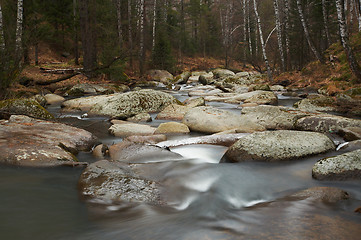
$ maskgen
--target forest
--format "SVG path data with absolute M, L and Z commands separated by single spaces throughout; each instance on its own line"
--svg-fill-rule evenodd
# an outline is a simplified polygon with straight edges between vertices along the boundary
M 333 54 L 326 51 L 334 44 L 342 44 L 349 68 L 348 78 L 356 83 L 361 83 L 361 72 L 358 59 L 360 54 L 359 46 L 351 44 L 349 38 L 354 35 L 357 42 L 361 25 L 361 8 L 359 0 L 203 0 L 108 0 L 104 1 L 88 0 L 26 0 L 3 0 L 0 4 L 0 46 L 1 56 L 0 73 L 2 96 L 10 85 L 19 78 L 24 68 L 29 65 L 39 65 L 39 56 L 44 48 L 54 49 L 57 54 L 65 56 L 65 61 L 71 66 L 83 66 L 81 73 L 90 78 L 95 78 L 101 74 L 111 81 L 125 81 L 129 75 L 142 76 L 150 69 L 165 69 L 172 73 L 179 73 L 187 67 L 186 58 L 213 58 L 221 60 L 224 68 L 231 68 L 233 63 L 237 63 L 238 68 L 247 68 L 266 74 L 270 80 L 283 73 L 301 70 L 311 62 L 318 61 L 323 64 L 338 60 Z

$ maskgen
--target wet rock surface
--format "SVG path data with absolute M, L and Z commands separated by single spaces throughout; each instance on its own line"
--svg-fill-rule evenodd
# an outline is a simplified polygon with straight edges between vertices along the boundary
M 6 100 L 0 101 L 0 120 L 2 118 L 1 117 L 6 118 L 10 117 L 10 115 L 25 115 L 31 117 L 42 119 L 54 119 L 54 116 L 48 112 L 45 108 L 40 105 L 37 101 L 29 99 L 8 99 L 10 100 Z
M 312 174 L 313 178 L 320 180 L 338 180 L 357 179 L 361 179 L 361 149 L 346 153 L 333 157 L 322 159 L 315 164 L 312 170 Z
M 64 165 L 75 166 L 85 164 L 77 162 L 75 155 L 78 151 L 89 150 L 95 142 L 95 137 L 90 133 L 84 130 L 73 127 L 63 124 L 39 120 L 25 116 L 14 115 L 7 121 L 1 121 L 0 136 L 0 161 L 7 164 L 23 166 L 46 167 Z
M 312 188 L 306 189 L 291 195 L 291 197 L 308 198 L 314 200 L 325 201 L 323 202 L 333 203 L 344 200 L 349 199 L 349 194 L 345 191 L 341 189 L 332 187 L 314 187 Z
M 82 195 L 87 198 L 96 198 L 105 201 L 114 201 L 137 202 L 143 202 L 151 204 L 162 205 L 164 204 L 161 199 L 161 185 L 154 181 L 141 177 L 136 174 L 125 164 L 106 161 L 108 160 L 102 160 L 91 164 L 84 170 L 80 177 L 78 185 Z
M 290 160 L 296 160 L 300 158 L 325 152 L 335 149 L 335 146 L 331 139 L 320 133 L 285 130 L 276 131 L 253 133 L 239 140 L 229 148 L 222 159 L 222 162 L 232 162 L 255 161 L 264 161 L 268 162 Z

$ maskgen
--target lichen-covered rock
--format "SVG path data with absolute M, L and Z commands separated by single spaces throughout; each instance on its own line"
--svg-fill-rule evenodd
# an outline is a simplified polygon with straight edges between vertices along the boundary
M 232 162 L 255 161 L 265 161 L 270 162 L 297 159 L 329 151 L 335 149 L 335 146 L 332 140 L 325 135 L 321 133 L 284 130 L 275 131 L 259 132 L 251 134 L 239 140 L 229 148 L 222 159 L 222 162 Z
M 78 186 L 81 194 L 87 198 L 94 198 L 106 201 L 113 201 L 117 202 L 119 201 L 134 202 L 143 202 L 151 204 L 162 205 L 160 185 L 158 182 L 138 176 L 131 168 L 124 164 L 114 162 L 110 162 L 106 160 L 102 160 L 91 164 L 84 170 L 80 177 Z
M 266 105 L 251 107 L 244 107 L 242 110 L 242 118 L 247 119 L 248 121 L 256 123 L 261 125 L 268 129 L 285 130 L 291 130 L 295 128 L 295 124 L 298 119 L 307 116 L 305 113 L 282 107 Z
M 295 125 L 296 129 L 302 130 L 304 131 L 327 132 L 338 132 L 340 129 L 350 127 L 361 127 L 361 120 L 357 119 L 352 119 L 344 117 L 327 114 L 319 114 L 317 115 L 313 115 L 298 119 Z
M 0 101 L 0 117 L 1 119 L 1 115 L 9 117 L 11 115 L 25 115 L 31 117 L 42 119 L 54 119 L 54 117 L 36 101 L 35 100 L 25 99 L 8 99 L 10 100 L 6 100 Z
M 315 164 L 312 170 L 312 174 L 313 178 L 320 180 L 338 180 L 357 179 L 361 179 L 361 149 L 346 153 L 333 157 L 322 159 Z
M 204 106 L 205 104 L 205 99 L 202 97 L 197 97 L 193 98 L 190 98 L 184 101 L 183 103 L 188 107 L 193 107 Z
M 278 103 L 278 99 L 276 94 L 270 91 L 266 91 L 256 90 L 257 94 L 254 95 L 249 98 L 245 99 L 244 102 L 247 103 L 268 104 L 266 105 L 277 105 Z
M 190 107 L 177 104 L 172 104 L 170 105 L 169 105 L 159 113 L 158 114 L 156 118 L 156 119 L 161 120 L 179 120 L 181 121 L 186 113 L 190 108 Z
M 235 76 L 235 73 L 233 71 L 226 69 L 218 69 L 220 68 L 212 70 L 212 72 L 215 78 L 224 78 L 230 76 Z
M 185 72 L 184 72 L 176 76 L 174 79 L 175 84 L 186 84 L 188 80 L 191 75 L 191 73 L 187 71 Z
M 71 110 L 71 111 L 75 110 L 82 111 L 89 111 L 94 105 L 99 104 L 105 104 L 108 100 L 112 99 L 117 96 L 121 94 L 119 92 L 118 94 L 106 95 L 93 96 L 80 98 L 76 98 L 74 99 L 68 100 L 62 103 L 63 110 L 66 111 Z
M 149 113 L 142 113 L 138 114 L 134 116 L 127 119 L 127 121 L 134 122 L 151 122 L 152 120 L 152 118 Z
M 0 162 L 13 165 L 26 166 L 46 167 L 53 166 L 68 165 L 72 166 L 85 164 L 79 163 L 74 155 L 79 151 L 88 150 L 94 145 L 96 139 L 90 132 L 63 124 L 39 120 L 25 116 L 19 115 L 12 115 L 8 121 L 0 121 Z
M 349 194 L 345 191 L 344 190 L 332 187 L 311 187 L 313 188 L 306 189 L 291 195 L 291 197 L 302 198 L 307 198 L 309 199 L 321 201 L 329 203 L 335 203 L 344 200 L 349 199 Z
M 134 91 L 121 94 L 116 94 L 110 97 L 103 101 L 97 103 L 90 109 L 89 114 L 110 116 L 111 117 L 123 118 L 127 118 L 140 113 L 145 112 L 158 112 L 162 110 L 167 106 L 175 103 L 179 103 L 179 101 L 171 95 L 160 91 L 152 90 L 142 90 L 138 91 Z
M 253 124 L 250 122 L 243 121 L 240 115 L 235 114 L 226 110 L 218 109 L 213 107 L 207 106 L 202 106 L 200 107 L 192 108 L 188 110 L 184 117 L 182 122 L 189 127 L 191 131 L 195 131 L 209 133 L 214 133 L 221 132 L 233 129 L 241 128 L 246 127 L 249 129 L 259 130 L 260 128 L 264 129 L 263 127 L 257 124 Z
M 163 134 L 180 133 L 189 133 L 190 131 L 187 125 L 181 123 L 175 122 L 168 122 L 164 123 L 161 123 L 155 131 L 154 133 L 157 134 Z

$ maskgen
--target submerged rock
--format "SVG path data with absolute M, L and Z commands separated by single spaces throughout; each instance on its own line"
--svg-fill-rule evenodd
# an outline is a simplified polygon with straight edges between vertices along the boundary
M 141 90 L 137 91 L 134 91 L 121 94 L 117 94 L 112 96 L 104 101 L 98 102 L 93 106 L 89 112 L 89 114 L 98 115 L 103 115 L 112 117 L 123 118 L 127 118 L 140 113 L 147 112 L 158 112 L 163 110 L 167 106 L 171 104 L 179 103 L 179 101 L 171 95 L 160 91 L 152 90 Z
M 54 119 L 54 118 L 45 108 L 40 105 L 37 101 L 28 99 L 8 99 L 10 100 L 6 100 L 0 101 L 0 120 L 2 118 L 1 117 L 6 118 L 10 117 L 10 115 L 25 115 L 31 117 L 42 119 Z
M 12 115 L 8 121 L 0 121 L 0 162 L 8 164 L 24 166 L 44 167 L 64 165 L 68 165 L 73 166 L 85 164 L 86 163 L 79 163 L 74 155 L 79 151 L 88 150 L 95 144 L 95 138 L 90 132 L 63 124 L 38 120 L 26 116 L 16 115 Z
M 78 185 L 82 195 L 87 198 L 95 198 L 107 201 L 143 202 L 162 206 L 160 185 L 159 183 L 142 177 L 135 174 L 133 170 L 124 164 L 114 162 L 110 162 L 106 160 L 102 160 L 91 164 L 84 170 L 80 177 Z
M 291 197 L 304 198 L 308 198 L 314 200 L 319 200 L 325 202 L 331 203 L 335 203 L 344 200 L 349 199 L 349 194 L 345 191 L 344 190 L 332 187 L 311 187 L 313 188 L 306 189 L 295 194 L 291 195 Z
M 313 178 L 320 180 L 338 180 L 357 179 L 361 179 L 361 149 L 346 153 L 333 157 L 323 159 L 317 162 L 314 166 L 312 170 L 312 174 Z
M 282 161 L 302 158 L 310 155 L 314 155 L 336 149 L 335 146 L 331 139 L 325 135 L 320 133 L 283 130 L 278 131 L 260 132 L 251 134 L 240 139 L 227 150 L 221 161 L 226 162 L 261 161 L 271 162 L 276 161 Z

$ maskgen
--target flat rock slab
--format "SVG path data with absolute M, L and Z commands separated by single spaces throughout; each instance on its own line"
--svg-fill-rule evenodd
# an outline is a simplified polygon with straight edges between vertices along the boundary
M 345 191 L 341 189 L 332 187 L 311 187 L 313 188 L 306 189 L 291 195 L 291 197 L 302 198 L 306 198 L 318 201 L 321 201 L 331 203 L 335 203 L 344 200 L 349 199 L 349 194 Z
M 304 157 L 329 151 L 335 149 L 335 146 L 331 139 L 321 133 L 307 132 L 284 130 L 277 131 L 257 132 L 244 137 L 239 140 L 228 149 L 221 161 L 226 162 L 261 161 L 269 162 L 280 161 L 303 158 Z
M 361 179 L 361 149 L 346 153 L 333 157 L 323 159 L 317 162 L 314 166 L 312 170 L 312 174 L 313 178 L 320 180 L 338 180 L 357 179 Z
M 139 176 L 125 164 L 106 161 L 108 160 L 102 160 L 91 164 L 84 170 L 79 179 L 79 190 L 82 195 L 87 198 L 95 198 L 107 201 L 112 201 L 119 202 L 117 201 L 136 202 L 144 202 L 157 205 L 162 205 L 160 191 L 160 184 L 154 181 Z
M 16 115 L 12 115 L 8 121 L 0 121 L 0 162 L 8 164 L 24 166 L 45 167 L 64 165 L 69 165 L 73 166 L 87 163 L 79 163 L 74 155 L 77 151 L 88 150 L 94 145 L 96 139 L 90 132 L 63 124 L 46 121 L 38 120 L 26 116 Z
M 156 129 L 156 128 L 144 124 L 140 124 L 124 121 L 118 120 L 114 120 L 111 122 L 115 125 L 113 125 L 109 128 L 109 132 L 113 135 L 119 137 L 126 137 L 136 135 L 151 135 L 155 133 Z

